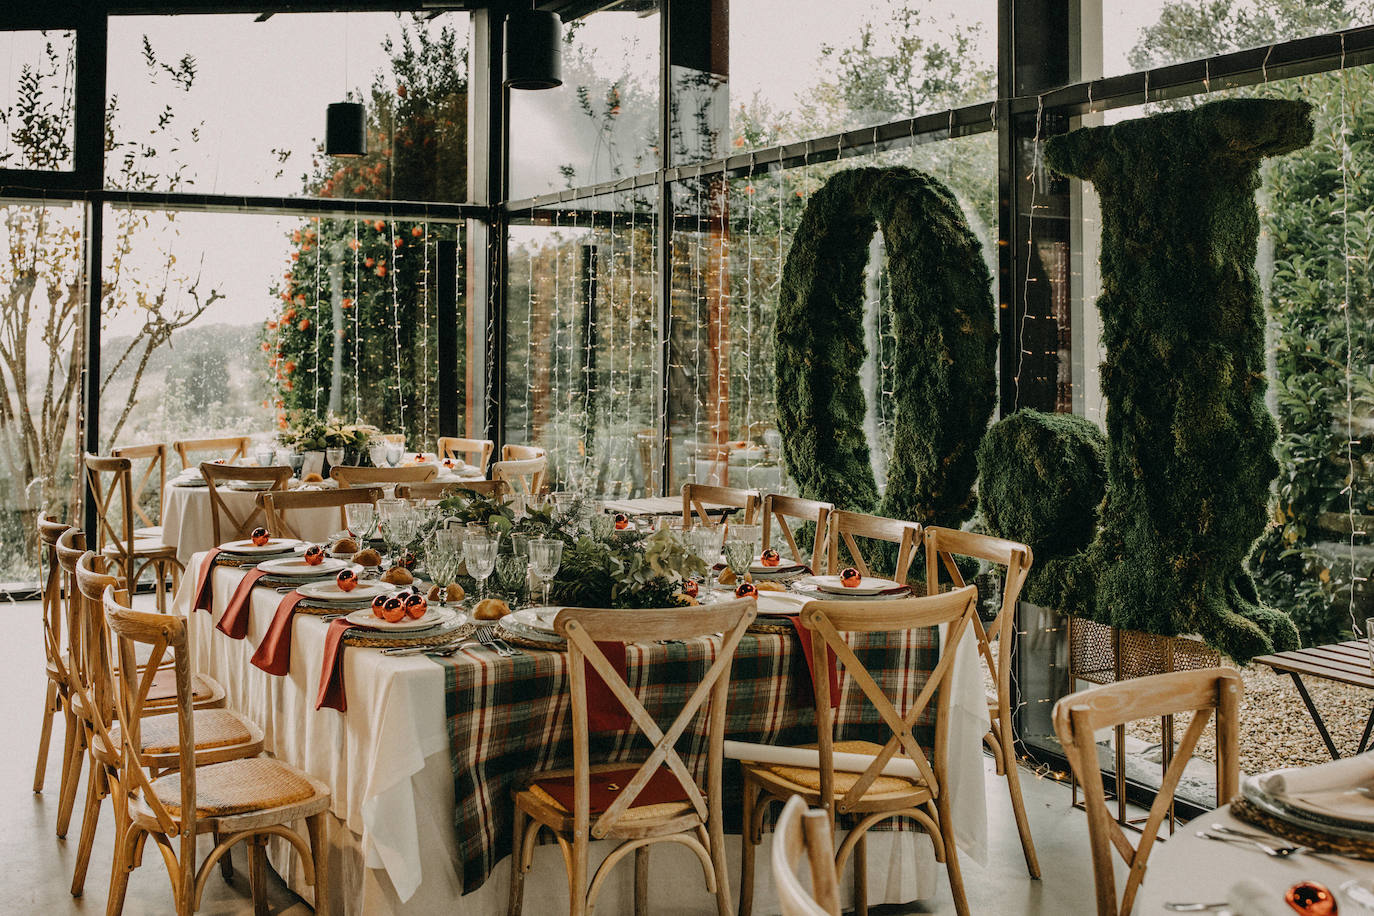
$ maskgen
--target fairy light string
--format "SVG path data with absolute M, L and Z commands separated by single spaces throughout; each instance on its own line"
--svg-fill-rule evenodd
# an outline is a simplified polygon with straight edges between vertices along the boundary
M 1030 170 L 1026 176 L 1030 185 L 1029 208 L 1027 220 L 1026 260 L 1022 287 L 1021 312 L 1017 338 L 1018 351 L 1016 371 L 1013 378 L 1014 396 L 1013 412 L 1019 408 L 1022 387 L 1021 383 L 1026 355 L 1030 353 L 1026 345 L 1026 328 L 1029 315 L 1029 286 L 1032 281 L 1030 268 L 1034 251 L 1035 210 L 1037 206 L 1038 174 L 1041 167 L 1041 148 L 1044 106 L 1044 96 L 1037 96 L 1037 104 Z M 1089 102 L 1091 106 L 1091 81 L 1088 85 Z

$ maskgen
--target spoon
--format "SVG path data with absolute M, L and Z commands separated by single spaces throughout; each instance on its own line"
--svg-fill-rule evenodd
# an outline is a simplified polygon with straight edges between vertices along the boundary
M 1304 882 L 1295 883 L 1285 894 L 1284 900 L 1294 912 L 1313 916 L 1336 916 L 1338 909 L 1334 896 L 1324 885 L 1314 882 Z

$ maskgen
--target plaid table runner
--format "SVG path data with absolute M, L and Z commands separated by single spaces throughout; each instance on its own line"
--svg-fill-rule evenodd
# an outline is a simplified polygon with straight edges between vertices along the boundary
M 454 824 L 464 893 L 478 889 L 511 848 L 512 790 L 518 782 L 536 771 L 571 766 L 571 729 L 565 653 L 529 650 L 514 658 L 501 658 L 488 651 L 464 653 L 440 662 L 446 668 L 446 714 L 455 789 Z M 727 719 L 727 739 L 768 744 L 802 744 L 815 742 L 815 721 L 809 673 L 796 636 L 748 633 L 739 644 L 733 665 Z M 677 714 L 716 656 L 719 640 L 703 638 L 681 642 L 627 646 L 627 681 L 656 720 L 665 725 Z M 910 707 L 938 660 L 938 636 L 934 629 L 892 634 L 846 634 L 849 643 L 901 712 Z M 890 735 L 875 710 L 842 669 L 838 738 L 883 741 Z M 650 744 L 637 731 L 593 737 L 592 762 L 643 759 Z M 703 710 L 681 738 L 677 748 L 704 786 L 706 717 Z M 726 760 L 725 829 L 738 833 L 740 782 L 738 763 Z M 933 703 L 918 726 L 917 738 L 925 748 L 933 744 Z

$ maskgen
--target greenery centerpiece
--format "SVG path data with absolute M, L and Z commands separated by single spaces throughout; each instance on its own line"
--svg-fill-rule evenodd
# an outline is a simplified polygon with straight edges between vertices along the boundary
M 347 421 L 335 415 L 330 415 L 323 418 L 312 414 L 298 413 L 288 419 L 286 427 L 278 435 L 278 441 L 283 446 L 301 452 L 322 452 L 334 448 L 345 449 L 345 464 L 361 464 L 367 455 L 368 448 L 374 436 L 379 435 L 379 430 L 371 425 Z

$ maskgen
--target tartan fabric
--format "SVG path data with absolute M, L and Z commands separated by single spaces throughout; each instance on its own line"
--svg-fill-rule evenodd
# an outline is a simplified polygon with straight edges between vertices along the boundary
M 464 893 L 478 889 L 511 848 L 512 791 L 538 771 L 571 766 L 572 743 L 566 657 L 563 652 L 528 650 L 516 658 L 500 658 L 488 651 L 464 652 L 440 662 L 446 669 L 446 713 L 455 791 L 454 824 Z M 800 644 L 794 635 L 748 634 L 741 640 L 733 662 L 727 712 L 727 739 L 765 744 L 800 745 L 816 741 L 812 688 Z M 626 680 L 653 718 L 666 728 L 714 660 L 719 640 L 702 638 L 680 642 L 627 645 Z M 852 648 L 901 713 L 910 707 L 938 661 L 938 637 L 934 628 L 899 633 L 845 634 Z M 837 712 L 838 738 L 885 742 L 891 734 L 862 693 L 841 668 L 841 698 Z M 649 743 L 636 731 L 593 736 L 592 762 L 634 761 L 647 755 Z M 703 708 L 676 747 L 703 787 L 705 782 L 706 716 Z M 738 832 L 740 780 L 738 763 L 726 760 L 725 829 Z M 933 745 L 934 703 L 918 722 L 917 739 L 924 748 Z

